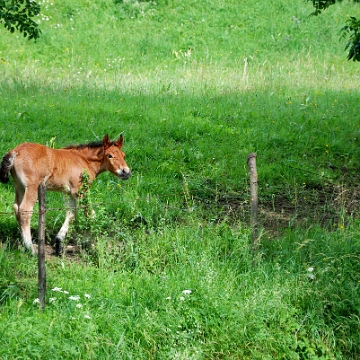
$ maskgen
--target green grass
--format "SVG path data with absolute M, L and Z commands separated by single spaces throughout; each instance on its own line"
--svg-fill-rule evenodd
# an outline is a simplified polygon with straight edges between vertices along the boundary
M 358 340 L 357 306 L 354 300 L 358 298 L 359 280 L 358 254 L 354 253 L 354 248 L 360 239 L 355 229 L 347 229 L 347 235 L 340 231 L 329 236 L 319 228 L 308 231 L 306 239 L 299 243 L 301 231 L 288 235 L 275 243 L 264 241 L 263 261 L 256 267 L 252 267 L 248 249 L 248 232 L 240 228 L 235 229 L 223 224 L 204 228 L 184 227 L 147 232 L 134 230 L 128 236 L 132 238 L 121 252 L 121 260 L 114 254 L 115 248 L 109 246 L 101 257 L 105 264 L 98 268 L 75 262 L 51 261 L 48 265 L 48 289 L 60 287 L 69 294 L 48 290 L 48 300 L 53 297 L 42 314 L 32 302 L 37 295 L 34 280 L 37 266 L 18 253 L 2 252 L 2 257 L 9 264 L 27 262 L 27 266 L 16 265 L 16 274 L 4 274 L 16 279 L 18 293 L 7 298 L 2 307 L 3 344 L 1 356 L 9 359 L 14 352 L 20 357 L 33 358 L 50 356 L 57 358 L 208 358 L 323 358 L 356 357 Z M 79 301 L 68 298 L 79 294 Z M 191 290 L 190 294 L 184 294 L 183 290 Z
M 183 2 L 172 0 L 155 2 L 43 2 L 42 12 L 50 19 L 40 17 L 43 34 L 36 44 L 2 30 L 0 50 L 0 154 L 25 141 L 62 146 L 101 139 L 107 133 L 113 138 L 124 132 L 126 159 L 134 175 L 125 183 L 105 173 L 94 182 L 89 197 L 97 213 L 95 220 L 87 221 L 80 212 L 67 241 L 87 246 L 90 239 L 95 246 L 74 256 L 47 259 L 47 305 L 43 312 L 33 302 L 37 295 L 37 261 L 23 253 L 12 209 L 14 193 L 12 183 L 0 187 L 0 358 L 127 359 L 357 359 L 360 353 L 359 328 L 359 159 L 359 66 L 348 61 L 338 32 L 346 17 L 359 11 L 357 6 L 347 2 L 334 6 L 317 18 L 307 18 L 312 9 L 301 1 L 250 2 L 220 1 Z M 260 205 L 260 232 L 255 257 L 250 252 L 248 156 L 249 152 L 257 152 Z M 64 218 L 62 195 L 47 194 L 47 240 L 50 244 Z M 32 227 L 36 238 L 37 220 L 34 215 Z M 51 291 L 58 286 L 69 293 Z M 78 294 L 79 300 L 68 299 Z

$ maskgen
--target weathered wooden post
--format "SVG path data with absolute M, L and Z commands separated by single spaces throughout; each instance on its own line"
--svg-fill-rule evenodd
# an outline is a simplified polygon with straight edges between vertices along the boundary
M 258 235 L 258 224 L 257 220 L 258 210 L 258 176 L 256 166 L 256 154 L 251 152 L 248 156 L 248 165 L 250 173 L 250 185 L 251 207 L 251 214 L 250 223 L 252 231 L 251 247 L 251 251 L 254 256 L 255 247 L 255 243 L 257 239 Z
M 45 228 L 46 206 L 46 199 L 45 195 L 46 193 L 45 186 L 42 182 L 38 188 L 39 210 L 38 233 L 38 296 L 41 308 L 44 309 L 45 305 L 46 293 L 46 278 L 45 255 Z

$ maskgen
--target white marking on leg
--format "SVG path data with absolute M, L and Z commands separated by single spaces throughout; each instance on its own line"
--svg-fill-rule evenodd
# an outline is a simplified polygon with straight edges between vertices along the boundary
M 35 253 L 34 247 L 32 242 L 30 226 L 30 219 L 29 220 L 27 224 L 23 222 L 23 227 L 22 225 L 21 232 L 22 236 L 25 247 L 30 251 L 33 256 Z
M 35 251 L 32 242 L 30 224 L 31 222 L 32 210 L 24 210 L 20 208 L 18 211 L 18 216 L 21 233 L 21 234 L 25 248 L 28 250 L 34 255 Z
M 17 218 L 20 226 L 22 238 L 25 246 L 33 255 L 35 252 L 32 242 L 30 224 L 31 226 L 31 219 L 34 205 L 37 199 L 37 189 L 33 187 L 26 187 L 25 191 L 21 200 L 19 199 L 16 201 L 21 201 L 21 203 L 18 203 L 18 206 L 14 205 L 14 209 L 17 215 Z
M 65 195 L 65 202 L 67 206 L 66 213 L 66 217 L 64 222 L 61 228 L 56 237 L 60 242 L 62 242 L 67 234 L 71 223 L 75 217 L 76 211 L 76 200 L 71 196 Z

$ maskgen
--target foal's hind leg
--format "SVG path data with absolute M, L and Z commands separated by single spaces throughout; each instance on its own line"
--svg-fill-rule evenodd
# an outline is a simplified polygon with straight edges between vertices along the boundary
M 14 182 L 15 188 L 15 199 L 14 206 L 13 206 L 17 222 L 18 222 L 19 226 L 20 227 L 21 227 L 19 211 L 19 207 L 23 199 L 25 190 L 23 187 L 16 186 L 16 185 Z
M 58 256 L 59 255 L 63 252 L 63 241 L 69 229 L 69 227 L 71 223 L 75 217 L 76 213 L 76 200 L 73 196 L 67 195 L 65 195 L 66 213 L 66 217 L 64 222 L 60 230 L 56 236 L 55 241 L 56 243 L 55 248 L 55 252 Z
M 35 253 L 34 248 L 32 243 L 31 234 L 30 223 L 34 205 L 37 199 L 38 194 L 36 186 L 27 186 L 24 191 L 18 188 L 16 191 L 16 195 L 14 207 L 16 217 L 18 221 L 20 228 L 23 241 L 26 248 L 28 250 L 33 254 Z

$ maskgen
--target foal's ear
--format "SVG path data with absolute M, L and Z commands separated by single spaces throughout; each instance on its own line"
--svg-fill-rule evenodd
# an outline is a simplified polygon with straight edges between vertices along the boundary
M 124 135 L 120 134 L 119 138 L 116 142 L 115 145 L 119 147 L 120 148 L 122 147 L 124 142 L 123 136 Z
M 108 134 L 106 134 L 103 139 L 102 142 L 104 148 L 107 148 L 110 144 L 110 142 Z

